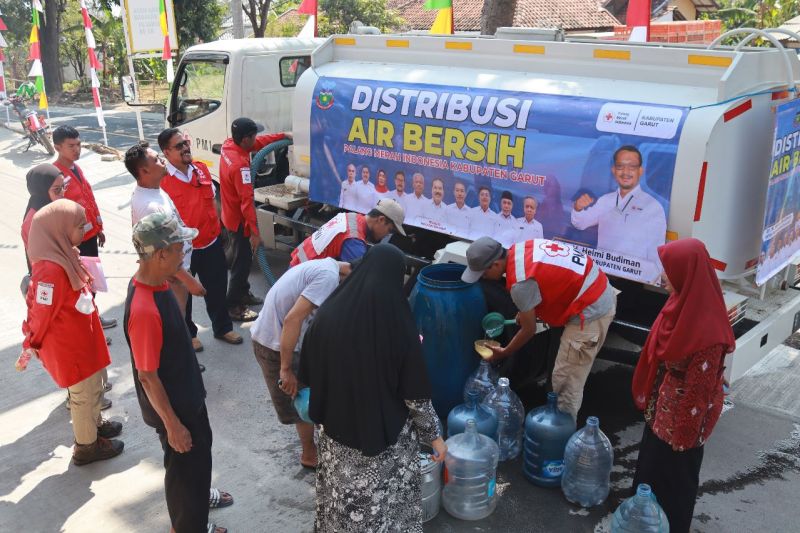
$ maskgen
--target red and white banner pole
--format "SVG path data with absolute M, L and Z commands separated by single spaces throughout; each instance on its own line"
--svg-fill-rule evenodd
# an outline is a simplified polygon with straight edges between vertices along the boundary
M 3 100 L 7 98 L 4 71 L 4 64 L 5 58 L 3 49 L 7 47 L 7 44 L 1 32 L 0 35 L 0 100 Z M 7 27 L 2 18 L 2 12 L 0 12 L 0 32 L 7 30 Z M 5 108 L 6 118 L 6 124 L 10 124 L 10 116 L 8 106 L 2 106 Z
M 628 40 L 634 42 L 648 42 L 650 38 L 651 0 L 629 0 L 626 16 L 626 25 L 630 30 L 630 35 Z
M 95 52 L 96 44 L 92 30 L 92 23 L 86 5 L 85 0 L 80 0 L 80 4 L 84 26 L 87 45 L 89 64 L 89 70 L 91 81 L 91 90 L 98 123 L 102 130 L 104 143 L 107 147 L 108 143 L 106 131 L 106 126 L 99 93 L 100 84 L 97 71 L 101 68 Z

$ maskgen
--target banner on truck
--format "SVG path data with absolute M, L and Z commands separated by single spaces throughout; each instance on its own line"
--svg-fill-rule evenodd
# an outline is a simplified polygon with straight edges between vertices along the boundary
M 507 247 L 516 242 L 541 237 L 579 244 L 607 273 L 647 283 L 657 282 L 661 269 L 655 248 L 665 242 L 667 216 L 678 142 L 686 108 L 533 93 L 435 85 L 398 83 L 322 77 L 317 81 L 311 115 L 311 199 L 362 213 L 368 212 L 381 197 L 395 198 L 404 206 L 407 224 L 467 239 L 490 235 Z
M 756 284 L 761 285 L 784 268 L 800 251 L 800 100 L 796 99 L 778 106 L 776 113 L 776 123 L 769 177 L 762 243 L 756 273 Z

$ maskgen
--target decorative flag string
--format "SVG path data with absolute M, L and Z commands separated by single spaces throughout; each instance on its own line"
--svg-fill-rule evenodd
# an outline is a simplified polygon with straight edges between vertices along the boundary
M 92 23 L 86 5 L 85 0 L 80 0 L 80 4 L 84 26 L 87 45 L 89 64 L 89 70 L 91 81 L 91 90 L 98 123 L 102 130 L 105 145 L 108 145 L 105 122 L 99 93 L 100 83 L 97 75 L 100 65 L 95 52 L 96 44 L 92 29 Z
M 48 102 L 45 89 L 43 70 L 41 60 L 41 55 L 39 35 L 40 22 L 39 13 L 43 13 L 42 5 L 40 0 L 33 0 L 32 5 L 32 20 L 33 22 L 30 37 L 29 60 L 33 61 L 28 77 L 35 78 L 35 83 L 36 89 L 40 96 L 39 103 L 39 108 L 47 111 L 48 123 L 50 118 Z
M 165 0 L 159 0 L 160 27 L 164 38 L 162 60 L 167 61 L 167 82 L 171 84 L 174 79 L 174 69 L 169 34 L 168 20 Z
M 4 65 L 5 58 L 4 55 L 4 49 L 8 46 L 1 32 L 0 34 L 0 100 L 7 98 L 6 88 L 5 84 Z M 0 32 L 7 30 L 7 27 L 2 18 L 2 12 L 0 12 Z M 10 120 L 9 107 L 4 105 L 6 117 L 6 123 L 9 124 Z

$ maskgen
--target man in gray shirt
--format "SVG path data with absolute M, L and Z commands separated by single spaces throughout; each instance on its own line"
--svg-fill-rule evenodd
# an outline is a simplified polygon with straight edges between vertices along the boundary
M 499 242 L 487 237 L 482 237 L 471 244 L 467 251 L 468 267 L 461 276 L 464 282 L 473 283 L 481 279 L 500 280 L 505 274 L 507 287 L 519 312 L 516 318 L 521 328 L 506 347 L 493 348 L 493 359 L 503 359 L 517 351 L 535 335 L 537 317 L 552 326 L 564 326 L 552 376 L 553 389 L 559 395 L 558 408 L 576 418 L 582 402 L 583 388 L 595 358 L 604 341 L 616 310 L 616 294 L 605 275 L 591 259 L 576 248 L 564 243 L 540 239 L 516 243 L 507 252 Z

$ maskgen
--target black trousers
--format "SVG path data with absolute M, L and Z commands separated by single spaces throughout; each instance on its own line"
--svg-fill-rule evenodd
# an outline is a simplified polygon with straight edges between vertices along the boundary
M 82 242 L 78 248 L 81 256 L 92 257 L 98 257 L 99 254 L 98 238 L 96 234 L 95 236 Z
M 205 533 L 207 529 L 209 509 L 209 494 L 211 482 L 212 460 L 211 453 L 212 435 L 205 405 L 193 420 L 181 420 L 189 431 L 192 439 L 192 449 L 186 453 L 178 453 L 170 447 L 165 430 L 157 429 L 164 454 L 166 503 L 172 526 L 177 533 Z
M 219 237 L 215 242 L 206 248 L 193 250 L 191 259 L 190 272 L 198 276 L 207 293 L 204 298 L 208 315 L 211 321 L 214 337 L 220 337 L 233 330 L 232 322 L 227 310 L 226 295 L 228 282 L 227 267 L 223 247 Z M 196 337 L 198 329 L 192 320 L 192 297 L 190 296 L 187 303 L 186 319 L 192 338 Z
M 229 237 L 231 240 L 232 263 L 230 269 L 230 278 L 228 283 L 227 302 L 228 307 L 236 307 L 245 304 L 250 289 L 250 285 L 248 280 L 252 262 L 252 250 L 250 246 L 249 238 L 244 235 L 244 229 L 241 224 L 236 232 L 229 232 Z
M 633 487 L 633 493 L 641 482 L 650 485 L 659 503 L 662 507 L 669 521 L 670 531 L 674 533 L 689 533 L 699 485 L 699 477 L 704 451 L 703 446 L 680 452 L 674 451 L 670 445 L 657 437 L 646 423 L 640 447 Z

